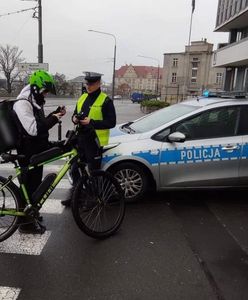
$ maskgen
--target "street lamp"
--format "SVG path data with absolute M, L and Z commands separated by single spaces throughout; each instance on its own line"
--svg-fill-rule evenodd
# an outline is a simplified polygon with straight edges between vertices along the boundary
M 42 0 L 20 0 L 23 1 L 33 1 L 38 2 L 38 16 L 36 16 L 36 12 L 34 13 L 33 18 L 37 18 L 38 20 L 38 40 L 39 38 L 38 45 L 38 63 L 43 63 L 43 51 L 42 34 Z
M 92 32 L 93 32 L 102 34 L 112 36 L 114 39 L 115 44 L 114 45 L 114 56 L 113 67 L 113 71 L 112 88 L 112 99 L 114 102 L 115 86 L 115 73 L 116 57 L 116 38 L 114 34 L 106 32 L 99 31 L 90 29 L 90 30 L 87 31 Z
M 157 77 L 156 90 L 156 94 L 158 98 L 159 86 L 159 73 L 160 69 L 159 60 L 155 58 L 147 56 L 138 55 L 138 57 L 141 57 L 154 60 L 158 63 L 157 72 Z

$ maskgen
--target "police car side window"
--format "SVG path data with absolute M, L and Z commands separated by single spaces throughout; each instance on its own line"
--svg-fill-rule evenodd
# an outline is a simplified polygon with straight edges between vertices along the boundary
M 235 135 L 235 126 L 237 118 L 238 107 L 223 107 L 221 108 L 213 109 L 202 113 L 192 118 L 179 123 L 173 128 L 173 132 L 178 131 L 184 133 L 186 137 L 186 140 L 201 139 L 207 139 L 220 137 L 231 136 Z
M 150 138 L 152 138 L 154 140 L 158 141 L 162 141 L 162 142 L 166 141 L 168 136 L 171 132 L 171 128 L 168 128 L 159 132 Z
M 248 117 L 247 118 L 248 114 L 248 106 L 244 105 L 244 107 L 242 104 L 240 112 L 240 117 L 238 129 L 238 135 L 248 135 L 248 119 L 247 121 Z

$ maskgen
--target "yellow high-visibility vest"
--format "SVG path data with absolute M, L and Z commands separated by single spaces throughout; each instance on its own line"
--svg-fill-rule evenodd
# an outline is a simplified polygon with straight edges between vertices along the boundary
M 96 120 L 103 120 L 102 111 L 102 107 L 108 95 L 102 92 L 101 92 L 91 107 L 89 113 L 88 117 L 91 119 Z M 107 145 L 109 140 L 110 130 L 108 129 L 96 129 L 96 134 L 99 140 L 100 146 L 102 146 Z M 77 113 L 79 114 L 85 101 L 89 94 L 85 93 L 78 99 L 77 106 Z

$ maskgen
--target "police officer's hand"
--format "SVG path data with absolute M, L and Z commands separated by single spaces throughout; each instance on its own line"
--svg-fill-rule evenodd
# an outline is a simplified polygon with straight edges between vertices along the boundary
M 89 117 L 85 117 L 84 119 L 79 121 L 81 125 L 88 125 L 90 122 L 90 118 Z
M 74 124 L 78 124 L 79 123 L 79 119 L 75 116 L 77 115 L 73 115 L 72 120 L 72 121 Z

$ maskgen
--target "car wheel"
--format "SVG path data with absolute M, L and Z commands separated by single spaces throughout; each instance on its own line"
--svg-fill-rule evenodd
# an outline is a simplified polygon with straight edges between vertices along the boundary
M 124 191 L 124 194 L 126 202 L 135 202 L 141 199 L 144 195 L 147 189 L 148 184 L 148 177 L 146 173 L 143 168 L 138 165 L 134 163 L 131 163 L 127 162 L 125 163 L 121 163 L 115 166 L 111 169 L 111 172 L 115 177 L 118 181 Z

